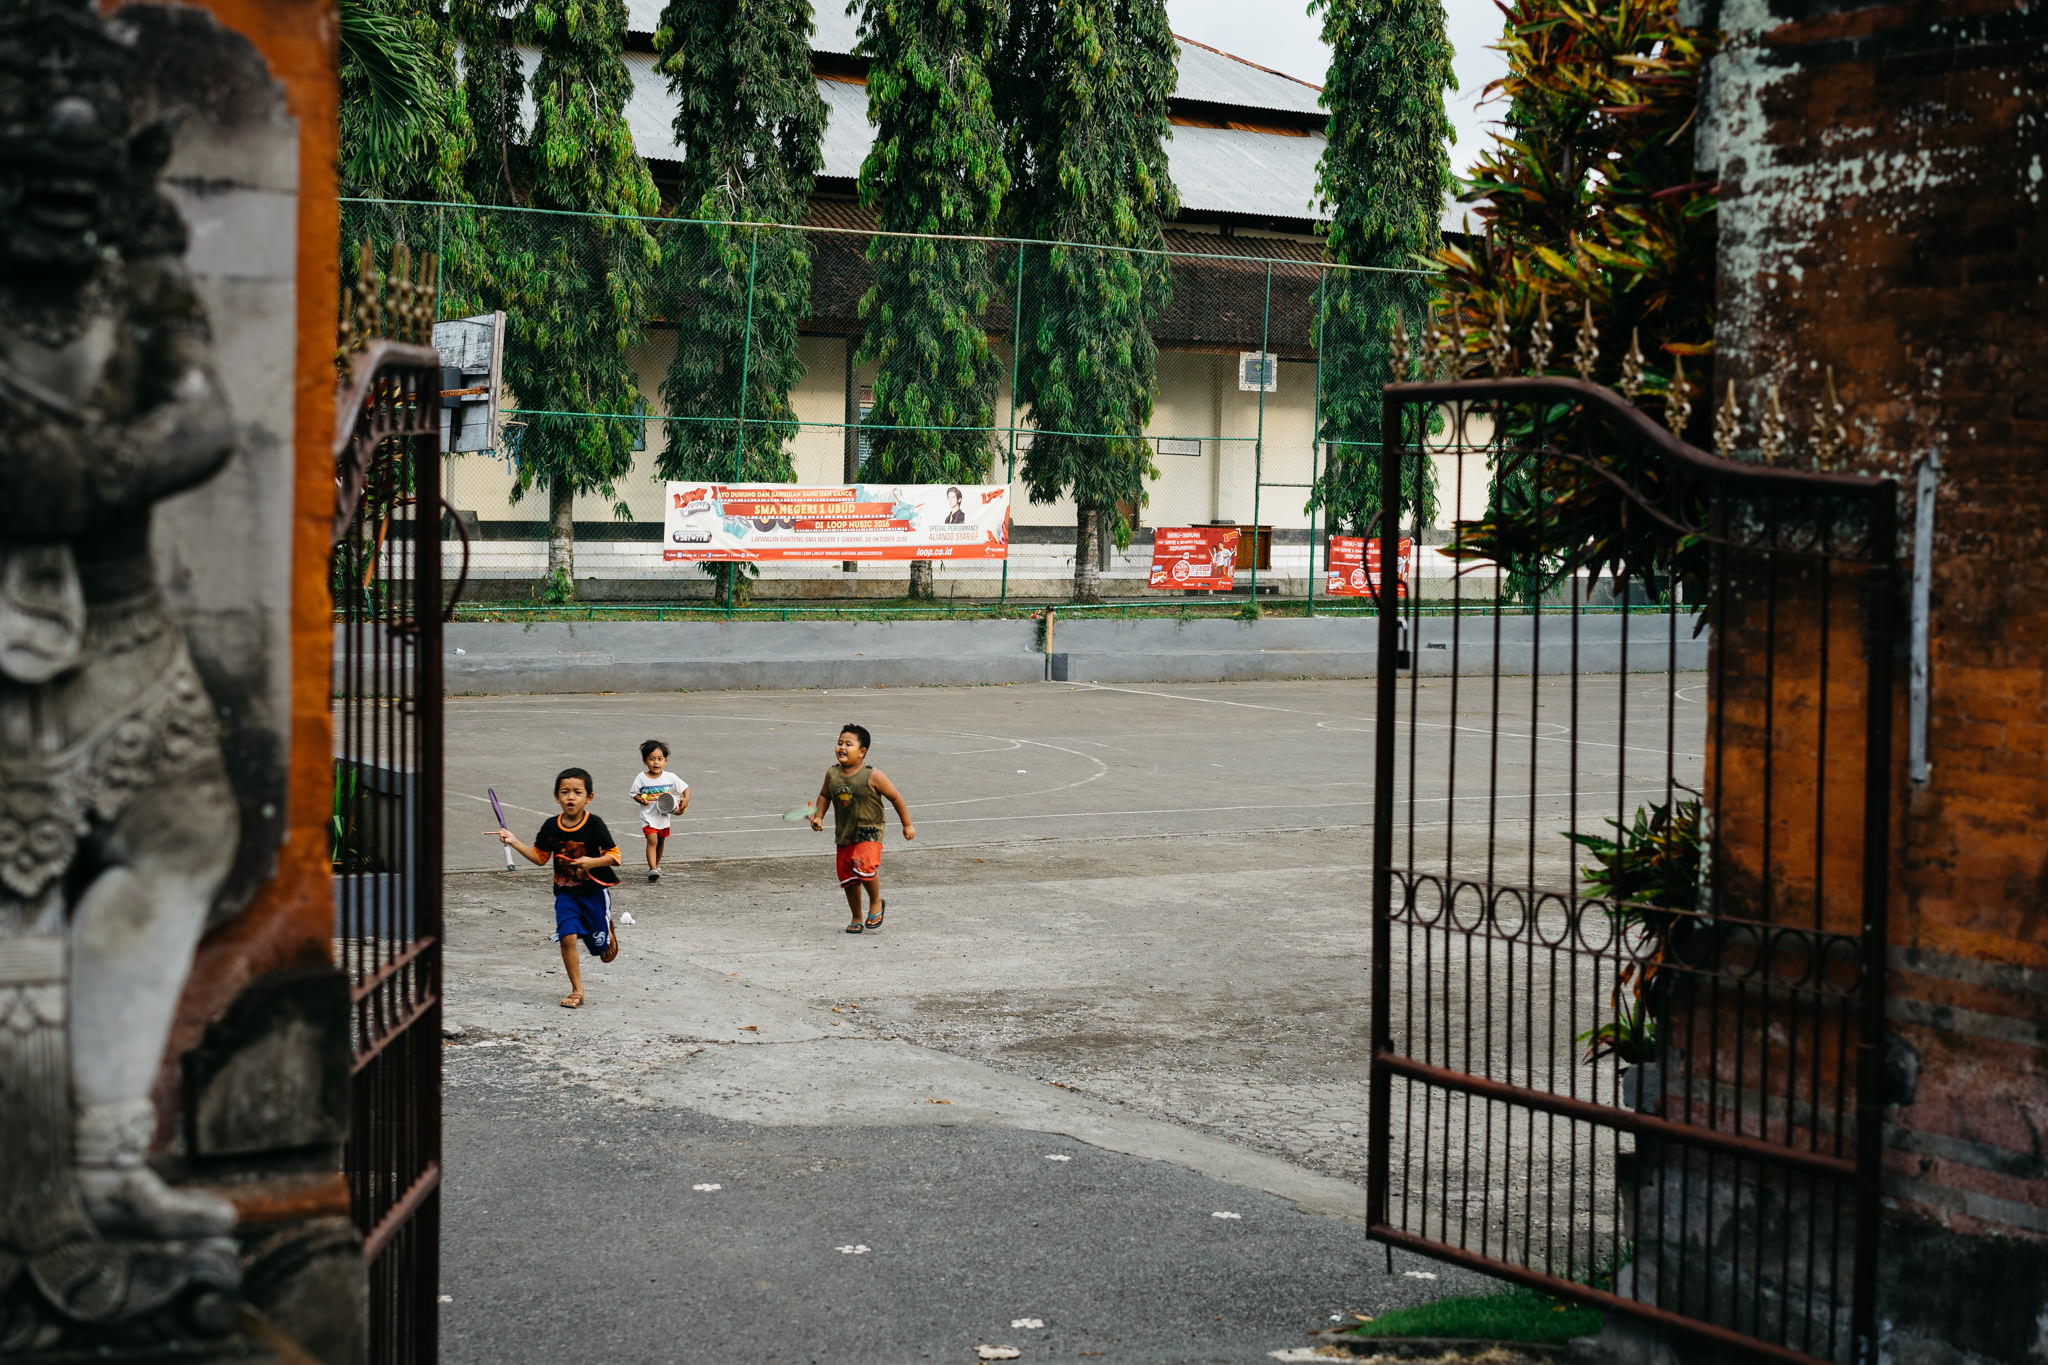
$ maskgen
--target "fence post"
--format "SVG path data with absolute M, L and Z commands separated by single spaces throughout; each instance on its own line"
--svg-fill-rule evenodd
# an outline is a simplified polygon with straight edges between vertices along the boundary
M 1018 380 L 1021 357 L 1021 326 L 1023 303 L 1023 283 L 1024 247 L 1021 243 L 1016 246 L 1016 266 L 1013 293 L 1013 346 L 1008 451 L 1006 474 L 1006 505 L 1008 491 L 1014 487 L 1016 458 L 1018 390 Z M 1007 581 L 1009 557 L 1014 548 L 1014 517 L 1010 516 L 1006 532 L 1005 556 L 1002 565 L 999 604 L 1007 604 Z
M 1277 383 L 1277 365 L 1273 365 L 1273 373 L 1268 375 L 1271 282 L 1272 266 L 1269 259 L 1265 272 L 1265 293 L 1259 361 L 1261 367 L 1258 394 L 1258 410 L 1255 446 L 1252 573 L 1250 588 L 1250 600 L 1256 605 L 1260 541 L 1259 537 L 1262 476 L 1264 398 L 1269 378 Z
M 445 275 L 446 269 L 446 260 L 444 246 L 445 207 L 437 205 L 435 211 L 436 242 L 434 255 L 438 271 Z M 434 320 L 439 321 L 442 317 L 441 306 L 446 290 L 437 287 L 435 294 Z
M 1316 487 L 1321 447 L 1320 410 L 1323 352 L 1323 335 L 1326 316 L 1329 267 L 1324 265 L 1319 270 L 1317 325 L 1315 335 L 1316 365 L 1315 387 L 1312 401 L 1311 452 L 1307 594 L 1307 615 L 1313 618 L 1316 576 L 1316 540 L 1317 506 Z M 1328 556 L 1326 547 L 1324 558 L 1326 572 Z
M 755 291 L 756 264 L 758 255 L 759 225 L 753 223 L 750 227 L 747 287 L 743 333 L 743 350 L 736 410 L 736 434 L 733 482 L 741 482 L 744 447 L 745 407 L 750 376 L 752 325 Z
M 754 223 L 750 228 L 747 290 L 743 334 L 742 364 L 736 408 L 736 435 L 733 483 L 741 482 L 744 451 L 745 407 L 750 376 L 752 325 L 760 225 Z M 727 570 L 727 616 L 732 616 L 736 600 L 736 580 L 742 570 L 737 562 Z

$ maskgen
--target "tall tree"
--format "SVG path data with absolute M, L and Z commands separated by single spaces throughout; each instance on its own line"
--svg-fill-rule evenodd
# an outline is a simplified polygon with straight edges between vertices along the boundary
M 1162 0 L 1016 0 L 1005 37 L 1000 103 L 1010 128 L 1013 187 L 1005 210 L 1016 234 L 1056 244 L 1032 248 L 1022 290 L 1018 394 L 1036 428 L 1023 470 L 1034 502 L 1071 495 L 1077 509 L 1074 593 L 1079 601 L 1099 600 L 1098 538 L 1104 517 L 1112 518 L 1117 543 L 1127 546 L 1131 529 L 1118 504 L 1140 504 L 1151 464 L 1143 430 L 1152 413 L 1156 353 L 1149 326 L 1171 294 L 1160 225 L 1179 208 L 1167 161 L 1168 105 L 1177 77 L 1177 52 Z
M 1333 53 L 1321 102 L 1328 112 L 1327 143 L 1319 168 L 1318 197 L 1329 214 L 1328 253 L 1342 268 L 1326 272 L 1321 329 L 1324 380 L 1320 439 L 1328 445 L 1328 464 L 1312 491 L 1310 505 L 1324 507 L 1331 528 L 1365 532 L 1379 508 L 1381 386 L 1390 381 L 1390 333 L 1398 315 L 1413 336 L 1428 309 L 1435 283 L 1417 272 L 1440 247 L 1439 217 L 1453 185 L 1448 149 L 1453 136 L 1444 105 L 1444 91 L 1456 87 L 1441 0 L 1310 0 L 1310 13 L 1322 12 L 1322 37 Z M 1429 460 L 1403 462 L 1402 510 L 1426 526 L 1435 519 L 1435 489 Z
M 1005 0 L 868 0 L 860 27 L 859 52 L 869 58 L 869 118 L 877 133 L 860 175 L 861 201 L 879 209 L 879 226 L 888 233 L 986 237 L 993 233 L 1010 178 L 988 73 L 1005 16 Z M 858 359 L 876 364 L 870 456 L 864 478 L 895 483 L 978 483 L 987 476 L 993 451 L 989 437 L 1001 367 L 989 341 L 985 316 L 993 293 L 989 247 L 985 242 L 937 240 L 930 236 L 877 236 L 868 250 L 876 281 L 860 304 L 866 330 Z M 932 597 L 932 563 L 922 559 L 911 564 L 909 596 Z
M 482 203 L 558 211 L 550 214 L 489 214 L 478 256 L 487 291 L 508 316 L 504 381 L 525 414 L 514 496 L 545 486 L 549 503 L 549 593 L 560 598 L 574 594 L 574 497 L 591 491 L 614 498 L 616 481 L 630 469 L 638 422 L 624 416 L 641 406 L 636 376 L 626 354 L 644 335 L 658 250 L 642 219 L 660 208 L 652 177 L 634 147 L 623 113 L 632 86 L 623 60 L 626 16 L 623 0 L 534 0 L 515 10 L 483 0 L 465 0 L 465 73 L 478 146 L 470 168 L 471 189 Z M 539 50 L 531 87 L 532 127 L 521 128 L 521 63 L 515 43 Z
M 699 221 L 665 234 L 665 312 L 675 326 L 676 351 L 660 390 L 672 419 L 657 466 L 664 478 L 783 483 L 795 476 L 787 444 L 797 425 L 789 394 L 804 372 L 798 357 L 798 323 L 809 313 L 810 251 L 800 230 L 754 226 L 799 224 L 819 167 L 825 115 L 811 67 L 812 12 L 808 0 L 667 0 L 654 41 L 678 107 L 673 127 L 683 153 L 678 199 L 679 214 Z M 706 565 L 724 592 L 736 595 L 752 566 Z

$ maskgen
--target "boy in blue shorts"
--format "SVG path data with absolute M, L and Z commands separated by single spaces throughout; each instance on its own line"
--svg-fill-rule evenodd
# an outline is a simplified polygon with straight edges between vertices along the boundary
M 611 888 L 617 885 L 621 853 L 603 820 L 588 811 L 593 785 L 589 772 L 574 767 L 563 770 L 555 781 L 555 797 L 563 812 L 547 821 L 530 845 L 505 830 L 496 830 L 502 842 L 539 865 L 552 861 L 557 927 L 556 936 L 572 991 L 558 1002 L 565 1008 L 579 1008 L 584 1001 L 577 947 L 579 937 L 590 952 L 606 964 L 616 959 L 619 949 L 611 913 Z

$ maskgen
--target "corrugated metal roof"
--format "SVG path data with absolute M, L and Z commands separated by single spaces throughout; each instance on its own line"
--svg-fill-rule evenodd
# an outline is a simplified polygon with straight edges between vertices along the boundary
M 1177 126 L 1168 147 L 1171 173 L 1185 209 L 1301 219 L 1319 217 L 1312 205 L 1318 163 L 1325 144 L 1325 138 Z
M 1321 114 L 1320 90 L 1305 81 L 1274 72 L 1176 35 L 1179 51 L 1177 97 L 1255 109 Z
M 1296 219 L 1314 217 L 1310 205 L 1324 138 L 1177 126 L 1168 147 L 1170 169 L 1186 209 Z M 821 78 L 817 84 L 828 115 L 823 141 L 824 176 L 856 179 L 873 140 L 873 128 L 867 121 L 867 89 L 861 85 Z M 624 59 L 634 87 L 624 113 L 641 156 L 656 160 L 679 160 L 682 153 L 673 135 L 674 103 L 650 53 L 628 52 Z M 530 76 L 538 57 L 530 50 L 522 54 Z
M 674 138 L 673 127 L 677 106 L 667 87 L 667 78 L 655 69 L 655 55 L 629 51 L 623 57 L 634 86 L 624 113 L 636 147 L 643 159 L 680 160 L 681 150 Z
M 1186 209 L 1288 218 L 1326 218 L 1309 208 L 1325 139 L 1177 126 L 1169 146 L 1169 165 Z M 674 104 L 650 54 L 629 52 L 624 57 L 635 86 L 625 113 L 640 155 L 653 160 L 679 160 L 682 153 L 673 136 Z M 818 85 L 827 110 L 823 175 L 855 179 L 872 142 L 872 129 L 866 120 L 866 88 L 843 81 L 819 80 Z M 1475 210 L 1451 197 L 1440 216 L 1443 230 L 1455 232 Z M 530 50 L 523 54 L 529 77 L 537 60 Z
M 1179 51 L 1177 97 L 1253 109 L 1319 114 L 1318 89 L 1306 81 L 1274 72 L 1176 35 Z M 813 6 L 813 51 L 833 55 L 851 55 L 857 39 L 857 18 L 846 14 L 842 0 L 819 0 Z M 658 26 L 663 0 L 628 0 L 628 25 L 631 32 L 650 36 Z
M 624 114 L 640 155 L 653 160 L 680 160 L 682 153 L 672 131 L 676 108 L 664 75 L 656 69 L 654 55 L 628 51 L 624 61 L 634 86 Z M 872 129 L 866 120 L 867 96 L 866 86 L 822 79 L 816 82 L 828 116 L 823 142 L 824 175 L 855 178 L 872 142 Z M 537 60 L 530 49 L 522 54 L 530 78 Z M 532 117 L 530 94 L 526 116 Z
M 814 36 L 812 45 L 813 51 L 841 55 L 852 53 L 857 29 L 856 19 L 845 14 L 842 0 L 819 0 L 813 7 Z M 658 27 L 664 0 L 627 0 L 628 32 L 640 35 L 651 35 Z
M 862 164 L 872 145 L 874 129 L 867 120 L 868 94 L 866 86 L 841 81 L 819 80 L 818 87 L 826 107 L 827 121 L 822 141 L 823 165 L 822 175 L 857 179 Z
M 842 0 L 824 0 L 813 5 L 813 51 L 837 55 L 847 55 L 854 51 L 858 30 L 858 20 L 846 13 Z

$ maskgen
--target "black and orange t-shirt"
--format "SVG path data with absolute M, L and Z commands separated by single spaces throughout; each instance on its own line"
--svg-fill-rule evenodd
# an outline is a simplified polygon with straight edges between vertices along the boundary
M 535 848 L 553 855 L 554 884 L 558 887 L 574 887 L 586 885 L 615 886 L 619 880 L 615 866 L 606 866 L 588 870 L 574 866 L 573 860 L 584 857 L 595 857 L 617 852 L 617 845 L 602 819 L 587 811 L 582 821 L 572 827 L 565 827 L 561 816 L 550 818 L 532 841 Z

